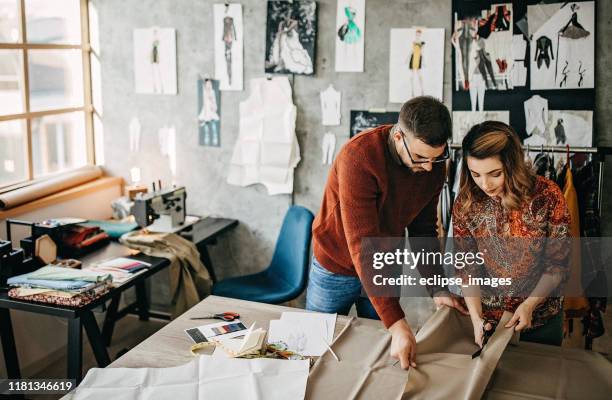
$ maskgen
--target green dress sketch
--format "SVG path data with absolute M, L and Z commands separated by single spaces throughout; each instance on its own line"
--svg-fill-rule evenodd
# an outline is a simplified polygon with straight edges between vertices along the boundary
M 356 14 L 356 10 L 353 8 L 348 6 L 344 8 L 345 14 L 347 18 L 347 22 L 340 27 L 338 31 L 338 35 L 340 40 L 348 44 L 353 44 L 358 42 L 361 38 L 361 30 L 354 21 Z

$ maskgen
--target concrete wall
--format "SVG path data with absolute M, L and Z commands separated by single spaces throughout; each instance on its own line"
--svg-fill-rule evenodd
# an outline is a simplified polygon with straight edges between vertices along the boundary
M 197 104 L 196 81 L 199 75 L 211 77 L 214 73 L 213 53 L 212 4 L 219 0 L 145 0 L 139 1 L 93 0 L 99 16 L 106 166 L 111 173 L 128 178 L 129 167 L 141 166 L 145 183 L 159 177 L 169 182 L 169 170 L 157 147 L 157 129 L 166 124 L 176 125 L 178 141 L 178 182 L 188 188 L 188 211 L 197 214 L 226 216 L 240 219 L 241 225 L 213 248 L 211 254 L 220 278 L 254 272 L 265 267 L 269 261 L 282 217 L 292 201 L 289 195 L 269 196 L 261 185 L 244 188 L 228 185 L 225 181 L 229 162 L 238 131 L 238 104 L 249 96 L 249 92 L 222 92 L 222 145 L 220 149 L 197 146 L 196 112 Z M 351 109 L 384 108 L 397 111 L 401 105 L 388 103 L 389 28 L 422 25 L 445 28 L 447 33 L 445 51 L 444 102 L 451 107 L 451 56 L 449 38 L 451 23 L 451 0 L 406 1 L 366 0 L 365 73 L 334 73 L 334 45 L 336 0 L 322 0 L 318 2 L 318 20 L 316 73 L 314 77 L 295 76 L 293 87 L 294 101 L 298 108 L 297 133 L 303 159 L 296 170 L 294 201 L 317 212 L 330 167 L 321 165 L 320 145 L 324 132 L 329 130 L 337 135 L 337 149 L 348 139 L 348 118 Z M 132 28 L 155 26 L 177 28 L 178 86 L 179 93 L 176 97 L 134 94 L 132 47 Z M 600 0 L 598 8 L 598 80 L 597 119 L 598 143 L 612 146 L 612 135 L 606 130 L 612 115 L 612 89 L 606 84 L 612 77 L 610 43 L 604 40 L 611 31 L 612 4 Z M 243 0 L 245 43 L 244 66 L 245 88 L 250 78 L 263 77 L 266 6 L 263 0 Z M 320 119 L 319 92 L 331 83 L 342 92 L 342 125 L 338 127 L 322 127 Z M 132 116 L 138 116 L 143 128 L 142 151 L 137 155 L 128 153 L 128 125 Z M 605 211 L 609 217 L 612 210 L 608 200 Z M 611 182 L 612 167 L 609 167 L 606 181 Z M 612 233 L 612 224 L 607 223 L 606 233 Z M 607 195 L 612 191 L 608 184 Z

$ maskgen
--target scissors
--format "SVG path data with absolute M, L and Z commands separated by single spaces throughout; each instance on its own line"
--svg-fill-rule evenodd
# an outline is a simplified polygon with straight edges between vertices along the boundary
M 485 320 L 483 323 L 483 338 L 482 347 L 478 349 L 475 353 L 472 354 L 472 359 L 479 357 L 488 341 L 493 334 L 495 330 L 495 327 L 497 323 L 497 321 L 493 320 Z M 485 328 L 487 324 L 491 324 L 491 329 L 487 330 Z
M 229 322 L 229 321 L 233 321 L 241 317 L 240 316 L 239 314 L 234 312 L 224 312 L 222 313 L 213 313 L 205 315 L 200 317 L 196 317 L 190 318 L 191 320 L 208 319 L 220 319 Z

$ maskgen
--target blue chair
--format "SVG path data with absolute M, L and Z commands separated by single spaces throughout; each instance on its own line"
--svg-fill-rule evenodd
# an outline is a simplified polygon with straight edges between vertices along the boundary
M 284 218 L 283 224 L 278 238 L 271 263 L 266 270 L 255 274 L 227 279 L 216 283 L 213 287 L 212 294 L 227 297 L 272 304 L 278 304 L 295 299 L 303 292 L 306 287 L 308 273 L 312 223 L 314 218 L 313 214 L 306 208 L 299 206 L 291 206 Z

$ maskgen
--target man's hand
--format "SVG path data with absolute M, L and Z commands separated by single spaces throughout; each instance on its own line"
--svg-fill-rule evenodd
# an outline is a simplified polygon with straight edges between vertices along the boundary
M 391 358 L 399 359 L 400 363 L 402 369 L 407 369 L 410 367 L 416 367 L 416 341 L 409 325 L 406 320 L 402 318 L 389 327 L 389 330 L 392 335 L 392 340 L 390 348 L 390 354 Z
M 446 291 L 441 291 L 433 295 L 433 299 L 437 309 L 443 306 L 448 306 L 446 307 L 454 308 L 464 315 L 469 315 L 468 310 L 464 307 L 456 296 Z

